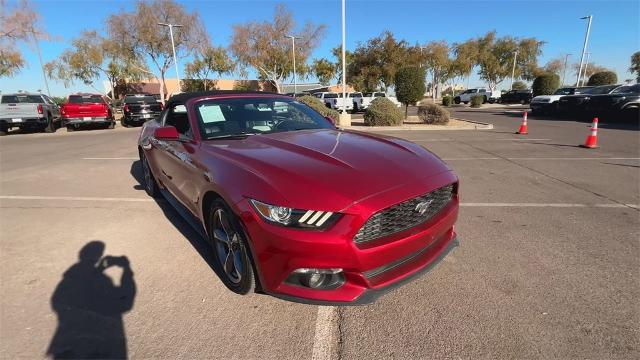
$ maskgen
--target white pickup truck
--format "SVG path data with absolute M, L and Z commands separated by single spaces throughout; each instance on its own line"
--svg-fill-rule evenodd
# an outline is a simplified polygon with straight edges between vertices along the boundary
M 472 97 L 477 96 L 483 96 L 483 103 L 489 102 L 490 103 L 496 102 L 500 95 L 492 93 L 491 91 L 485 88 L 471 88 L 473 89 L 468 89 L 454 97 L 454 103 L 458 104 L 462 103 L 467 104 L 470 102 Z
M 59 107 L 54 103 L 52 99 L 43 94 L 16 93 L 14 94 L 4 94 L 0 95 L 0 136 L 4 136 L 11 128 L 30 129 L 48 132 L 54 132 L 59 125 L 61 120 Z
M 381 97 L 385 97 L 387 98 L 394 103 L 397 107 L 401 107 L 403 105 L 396 99 L 398 98 L 390 96 L 383 92 L 365 92 L 362 96 L 362 105 L 361 109 L 363 110 L 369 107 L 370 103 L 376 98 Z
M 339 111 L 343 111 L 343 102 L 342 93 L 328 92 L 320 92 L 313 95 L 321 100 L 326 106 L 335 110 Z M 352 98 L 351 98 L 350 94 L 347 95 L 346 108 L 347 111 L 352 111 L 354 107 L 354 103 Z

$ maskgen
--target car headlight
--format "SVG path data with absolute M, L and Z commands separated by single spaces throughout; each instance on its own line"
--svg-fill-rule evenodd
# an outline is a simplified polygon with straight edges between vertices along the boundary
M 340 214 L 326 211 L 311 210 L 295 209 L 287 207 L 273 205 L 261 202 L 253 199 L 249 199 L 254 208 L 263 219 L 271 223 L 288 227 L 310 229 L 325 229 L 335 222 L 339 218 Z

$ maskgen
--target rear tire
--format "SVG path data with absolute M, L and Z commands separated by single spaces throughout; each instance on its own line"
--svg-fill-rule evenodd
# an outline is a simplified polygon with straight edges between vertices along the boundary
M 156 180 L 152 172 L 147 159 L 144 153 L 140 153 L 140 158 L 142 165 L 143 174 L 144 178 L 144 184 L 142 184 L 147 194 L 152 197 L 157 198 L 161 196 L 160 190 Z
M 454 103 L 456 104 L 460 104 L 461 100 L 459 97 L 455 97 L 454 99 Z
M 0 128 L 0 136 L 6 136 L 8 132 L 8 129 L 4 128 Z
M 126 127 L 125 128 L 129 127 L 129 125 L 123 117 L 120 122 L 122 127 Z
M 114 129 L 115 127 L 115 122 L 112 122 L 108 124 L 107 129 Z
M 56 131 L 55 125 L 51 116 L 49 115 L 48 114 L 47 120 L 47 124 L 44 129 L 44 132 L 47 133 L 52 133 Z
M 213 250 L 215 264 L 223 283 L 232 291 L 240 295 L 244 295 L 254 290 L 256 285 L 255 272 L 249 253 L 249 249 L 246 237 L 237 217 L 222 199 L 216 199 L 211 204 L 207 212 L 207 220 L 209 236 Z

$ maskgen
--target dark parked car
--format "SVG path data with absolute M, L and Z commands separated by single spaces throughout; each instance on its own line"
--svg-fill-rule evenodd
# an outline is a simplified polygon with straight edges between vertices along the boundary
M 244 295 L 254 289 L 286 299 L 311 303 L 369 303 L 381 294 L 432 268 L 458 244 L 454 227 L 458 212 L 458 179 L 452 169 L 425 148 L 403 139 L 335 128 L 331 122 L 309 107 L 285 95 L 255 92 L 214 91 L 174 95 L 168 102 L 160 117 L 143 125 L 138 145 L 146 192 L 153 196 L 162 195 L 186 217 L 211 243 L 214 262 L 223 283 L 234 292 Z
M 558 103 L 558 114 L 564 116 L 569 116 L 578 118 L 586 115 L 586 105 L 593 95 L 597 95 L 608 94 L 614 91 L 622 85 L 605 85 L 603 86 L 599 86 L 588 88 L 583 91 L 579 94 L 569 95 L 561 97 Z
M 562 96 L 572 95 L 577 94 L 581 94 L 591 87 L 562 87 L 557 90 L 551 95 L 542 95 L 536 96 L 531 100 L 530 105 L 533 114 L 548 113 L 557 113 L 559 106 L 559 101 Z
M 533 97 L 532 90 L 528 89 L 523 90 L 512 90 L 505 93 L 501 95 L 500 99 L 500 103 L 511 104 L 526 104 L 530 103 Z
M 162 103 L 158 102 L 154 96 L 146 94 L 131 94 L 125 96 L 123 100 L 123 117 L 121 120 L 121 125 L 125 127 L 140 125 L 146 121 L 157 118 L 160 114 L 163 108 Z
M 617 88 L 609 94 L 603 95 L 593 95 L 587 105 L 586 110 L 590 116 L 598 117 L 610 122 L 619 121 L 633 122 L 636 123 L 640 122 L 640 84 L 622 86 Z

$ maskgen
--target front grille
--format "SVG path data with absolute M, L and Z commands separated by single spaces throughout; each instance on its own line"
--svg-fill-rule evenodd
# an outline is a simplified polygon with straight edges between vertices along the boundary
M 451 184 L 440 188 L 428 193 L 395 205 L 375 213 L 358 232 L 353 239 L 355 243 L 363 243 L 380 238 L 406 230 L 427 221 L 440 212 L 450 201 L 452 197 L 455 185 Z M 423 211 L 422 215 L 418 209 L 420 203 Z

